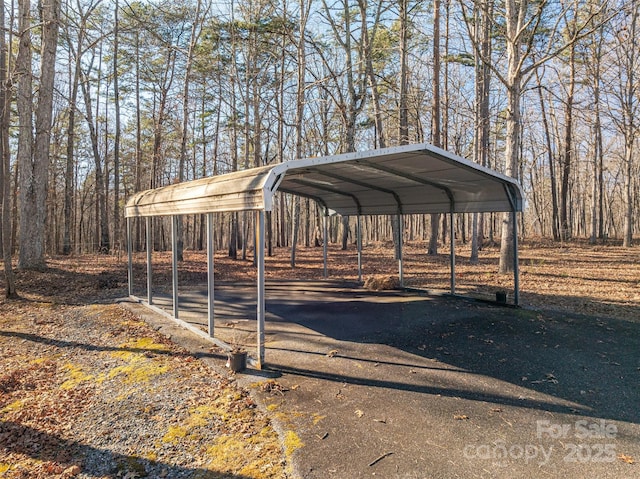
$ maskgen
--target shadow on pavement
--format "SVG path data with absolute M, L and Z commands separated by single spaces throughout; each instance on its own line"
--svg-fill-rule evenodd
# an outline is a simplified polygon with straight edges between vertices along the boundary
M 547 411 L 570 412 L 638 423 L 640 415 L 636 405 L 640 403 L 640 390 L 637 386 L 640 372 L 640 324 L 622 320 L 555 313 L 546 313 L 493 306 L 455 298 L 419 298 L 415 300 L 398 302 L 388 295 L 389 301 L 374 293 L 375 303 L 359 300 L 329 303 L 310 301 L 298 303 L 271 301 L 268 307 L 286 321 L 293 321 L 326 336 L 342 341 L 384 344 L 424 358 L 428 358 L 471 375 L 487 376 L 580 405 L 580 408 L 569 408 L 539 401 L 525 401 L 512 397 L 465 390 L 449 390 L 425 384 L 419 385 L 397 381 L 380 381 L 320 373 L 310 370 L 297 370 L 289 364 L 276 367 L 286 373 L 313 376 L 320 374 L 324 379 L 465 398 L 541 409 Z

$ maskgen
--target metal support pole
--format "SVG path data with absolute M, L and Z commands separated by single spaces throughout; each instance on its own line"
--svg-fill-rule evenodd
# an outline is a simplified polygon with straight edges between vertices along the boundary
M 361 223 L 361 217 L 359 214 L 357 217 L 357 248 L 358 270 L 358 282 L 361 282 L 362 278 L 362 246 Z
M 514 250 L 513 257 L 514 265 L 513 263 L 514 277 L 514 303 L 517 307 L 519 304 L 519 268 L 518 245 L 518 234 L 517 217 L 517 213 L 514 209 L 511 214 L 512 214 L 513 230 L 513 246 Z
M 132 252 L 131 221 L 131 218 L 129 217 L 125 220 L 127 221 L 126 228 L 127 242 L 128 264 L 128 295 L 131 296 L 133 295 L 133 275 Z
M 173 318 L 179 319 L 178 287 L 178 271 L 177 267 L 178 259 L 177 244 L 178 240 L 177 236 L 178 224 L 178 216 L 172 215 L 172 222 L 171 234 L 172 244 L 172 280 L 173 290 L 172 294 L 173 298 Z
M 455 216 L 452 205 L 450 213 L 450 271 L 451 275 L 450 282 L 450 291 L 453 296 L 456 292 L 456 281 L 455 276 L 456 272 L 455 268 L 456 264 L 455 263 Z
M 147 253 L 146 257 L 147 265 L 147 302 L 150 306 L 153 304 L 152 281 L 152 217 L 146 217 L 146 247 Z
M 213 221 L 214 223 L 213 213 L 207 213 L 207 276 L 208 282 L 208 333 L 210 337 L 214 337 L 214 316 L 215 318 L 214 309 L 214 238 Z
M 397 237 L 398 244 L 398 255 L 399 279 L 400 287 L 404 289 L 404 282 L 403 259 L 403 217 L 402 213 L 397 215 L 398 229 L 398 239 Z
M 327 258 L 328 254 L 327 252 L 328 234 L 328 212 L 325 208 L 325 214 L 323 217 L 323 277 L 326 279 L 328 276 Z
M 257 212 L 258 217 L 256 222 L 257 234 L 256 254 L 257 260 L 257 354 L 258 356 L 256 364 L 257 369 L 261 369 L 265 359 L 265 269 L 264 265 L 265 257 L 264 251 L 265 233 L 265 213 L 262 209 Z

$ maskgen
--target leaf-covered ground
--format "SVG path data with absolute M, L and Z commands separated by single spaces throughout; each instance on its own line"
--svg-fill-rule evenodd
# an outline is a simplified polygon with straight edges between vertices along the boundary
M 112 303 L 114 298 L 126 296 L 126 256 L 81 256 L 68 258 L 50 258 L 47 272 L 17 272 L 19 301 L 0 300 L 0 478 L 77 477 L 98 478 L 179 477 L 288 478 L 287 455 L 269 421 L 244 390 L 238 388 L 230 377 L 222 377 L 140 320 L 136 315 Z M 521 251 L 521 302 L 525 307 L 560 310 L 633 320 L 640 318 L 640 248 L 579 244 L 525 243 Z M 470 265 L 464 244 L 457 249 L 456 284 L 459 292 L 493 299 L 497 290 L 511 291 L 513 276 L 497 275 L 498 248 L 484 248 L 478 265 Z M 449 286 L 449 256 L 444 248 L 436 258 L 425 255 L 423 242 L 405 247 L 405 284 L 435 290 L 446 290 Z M 289 249 L 277 249 L 266 265 L 267 277 L 298 279 L 322 277 L 322 248 L 299 248 L 297 268 L 289 267 Z M 390 245 L 370 244 L 363 250 L 363 275 L 394 274 L 398 268 Z M 220 281 L 244 281 L 256 278 L 250 250 L 245 260 L 232 261 L 221 251 L 216 254 L 216 279 Z M 333 278 L 357 280 L 357 260 L 353 244 L 346 251 L 330 246 L 329 276 Z M 188 251 L 180 268 L 180 285 L 206 281 L 206 254 Z M 154 253 L 154 285 L 170 289 L 170 253 Z M 142 295 L 145 284 L 144 252 L 135 256 L 135 288 Z
M 110 259 L 95 258 L 81 267 L 84 259 L 52 262 L 52 269 L 45 273 L 19 273 L 19 286 L 24 299 L 0 303 L 0 478 L 134 478 L 143 477 L 194 478 L 280 478 L 288 476 L 285 458 L 279 439 L 266 416 L 258 410 L 246 391 L 236 386 L 232 379 L 220 376 L 186 351 L 177 347 L 133 314 L 114 304 L 89 304 L 92 298 L 105 302 L 117 292 L 122 293 L 117 273 L 95 268 Z

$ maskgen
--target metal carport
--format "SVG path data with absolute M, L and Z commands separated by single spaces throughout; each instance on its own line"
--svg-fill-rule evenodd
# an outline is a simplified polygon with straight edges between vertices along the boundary
M 475 212 L 512 212 L 514 223 L 514 304 L 519 302 L 519 284 L 516 215 L 523 207 L 523 193 L 516 180 L 427 144 L 412 145 L 291 161 L 167 186 L 138 193 L 131 197 L 125 207 L 128 241 L 129 295 L 134 298 L 132 288 L 131 217 L 147 217 L 147 305 L 152 307 L 150 218 L 154 216 L 172 216 L 173 284 L 173 318 L 201 336 L 205 333 L 179 320 L 176 247 L 177 241 L 177 216 L 187 214 L 207 214 L 207 232 L 209 298 L 209 337 L 213 338 L 213 212 L 256 211 L 256 246 L 257 272 L 257 350 L 256 367 L 261 368 L 264 362 L 265 287 L 264 274 L 264 239 L 265 211 L 272 211 L 274 195 L 279 191 L 313 199 L 325 209 L 325 220 L 331 210 L 342 215 L 357 215 L 359 221 L 362 214 L 391 215 L 441 213 L 451 213 L 451 294 L 455 293 L 454 213 Z M 358 235 L 358 266 L 360 272 L 361 258 L 361 243 Z M 399 274 L 402 285 L 402 259 L 399 260 Z M 325 273 L 326 269 L 326 241 L 324 241 Z M 401 236 L 397 244 L 402 245 Z

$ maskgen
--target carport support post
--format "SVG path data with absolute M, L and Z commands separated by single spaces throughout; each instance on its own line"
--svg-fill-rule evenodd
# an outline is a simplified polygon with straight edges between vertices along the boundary
M 323 276 L 325 279 L 328 277 L 327 262 L 327 258 L 328 252 L 327 254 L 328 228 L 328 210 L 329 209 L 325 208 L 325 213 L 323 217 Z
M 402 214 L 397 214 L 398 232 L 398 239 L 397 237 L 398 244 L 398 259 L 399 275 L 399 279 L 400 287 L 402 288 L 404 287 L 403 258 L 403 218 Z
M 173 298 L 173 317 L 177 319 L 179 318 L 178 291 L 178 278 L 177 265 L 178 259 L 177 244 L 178 216 L 172 215 L 172 222 L 171 234 L 172 244 L 172 280 L 173 290 L 172 294 Z
M 207 224 L 207 263 L 208 297 L 208 333 L 210 337 L 214 337 L 214 236 L 213 213 L 208 213 L 206 218 Z
M 513 266 L 514 274 L 514 303 L 517 307 L 519 304 L 519 268 L 518 245 L 518 232 L 517 217 L 517 213 L 514 208 L 511 213 L 512 214 L 513 232 L 513 243 L 514 251 L 513 258 L 514 262 Z
M 358 269 L 358 282 L 361 282 L 362 276 L 362 246 L 361 223 L 361 217 L 359 214 L 357 217 L 357 247 Z
M 152 217 L 146 217 L 146 246 L 147 276 L 147 301 L 148 305 L 153 305 L 152 280 Z
M 450 214 L 450 276 L 450 291 L 452 295 L 455 295 L 456 290 L 455 269 L 455 216 L 452 204 L 452 208 Z
M 265 269 L 264 265 L 265 221 L 265 214 L 264 210 L 259 210 L 257 221 L 256 249 L 257 261 L 257 350 L 258 356 L 256 365 L 257 369 L 262 369 L 265 357 L 265 347 L 264 343 L 265 339 Z
M 128 263 L 128 295 L 131 296 L 133 295 L 133 278 L 132 255 L 132 249 L 131 226 L 131 218 L 127 216 L 126 222 L 127 220 L 126 229 L 127 241 Z

